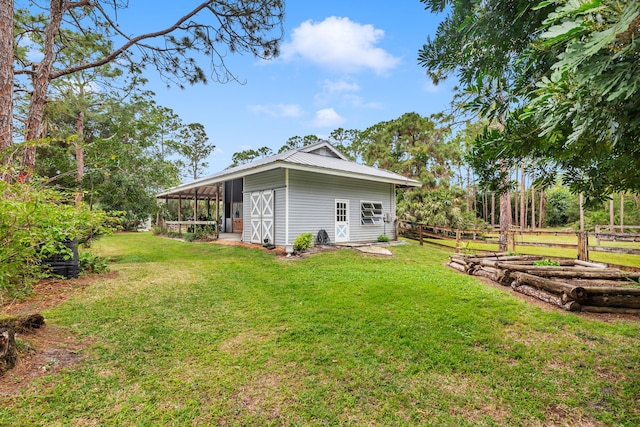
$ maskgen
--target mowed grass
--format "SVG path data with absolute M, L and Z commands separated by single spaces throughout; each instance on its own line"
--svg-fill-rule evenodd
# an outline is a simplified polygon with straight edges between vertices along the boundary
M 0 403 L 0 424 L 13 426 L 102 425 L 134 426 L 231 425 L 341 425 L 368 426 L 415 425 L 453 426 L 640 425 L 640 320 L 626 319 L 603 321 L 532 305 L 500 289 L 444 267 L 449 253 L 412 244 L 393 246 L 394 257 L 367 256 L 348 249 L 325 252 L 300 260 L 285 260 L 263 250 L 208 244 L 190 244 L 140 233 L 110 236 L 99 241 L 92 250 L 118 259 L 111 267 L 119 273 L 116 278 L 98 280 L 65 303 L 44 314 L 49 325 L 68 328 L 91 343 L 82 362 L 34 381 L 17 397 Z

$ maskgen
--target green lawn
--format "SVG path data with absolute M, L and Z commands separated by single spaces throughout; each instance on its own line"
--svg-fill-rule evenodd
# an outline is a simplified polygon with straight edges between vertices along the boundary
M 116 258 L 117 278 L 98 280 L 67 302 L 45 313 L 49 325 L 67 328 L 91 343 L 83 362 L 36 380 L 17 398 L 0 402 L 0 425 L 14 426 L 101 425 L 135 426 L 232 425 L 368 425 L 500 426 L 560 425 L 640 425 L 640 320 L 603 321 L 532 305 L 504 291 L 444 267 L 449 252 L 411 244 L 392 247 L 395 256 L 386 258 L 342 250 L 317 254 L 302 260 L 286 260 L 261 250 L 210 244 L 192 244 L 139 233 L 110 236 L 98 242 L 93 251 Z

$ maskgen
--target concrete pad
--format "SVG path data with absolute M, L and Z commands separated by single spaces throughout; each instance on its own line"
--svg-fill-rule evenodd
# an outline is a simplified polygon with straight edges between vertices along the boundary
M 377 255 L 381 255 L 392 256 L 393 254 L 387 248 L 378 246 L 361 246 L 352 248 L 363 253 L 373 254 Z

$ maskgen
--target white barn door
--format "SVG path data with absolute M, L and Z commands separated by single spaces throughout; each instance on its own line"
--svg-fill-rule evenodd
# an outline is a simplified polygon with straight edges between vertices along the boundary
M 335 243 L 345 242 L 349 242 L 349 201 L 347 200 L 335 199 Z
M 274 193 L 271 189 L 266 191 L 259 191 L 250 193 L 250 203 L 251 243 L 256 243 L 263 244 L 268 240 L 269 243 L 274 244 Z

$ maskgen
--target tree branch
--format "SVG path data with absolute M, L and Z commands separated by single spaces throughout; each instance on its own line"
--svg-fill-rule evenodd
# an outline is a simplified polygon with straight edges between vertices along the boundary
M 119 48 L 115 50 L 110 54 L 99 60 L 88 63 L 66 68 L 51 74 L 50 79 L 53 79 L 80 71 L 97 67 L 109 63 L 122 54 L 128 49 L 143 40 L 150 39 L 166 35 L 178 29 L 183 23 L 197 14 L 211 3 L 211 0 L 203 3 L 181 18 L 173 25 L 163 30 L 155 32 L 140 35 L 130 39 Z M 114 24 L 109 20 L 110 26 Z

